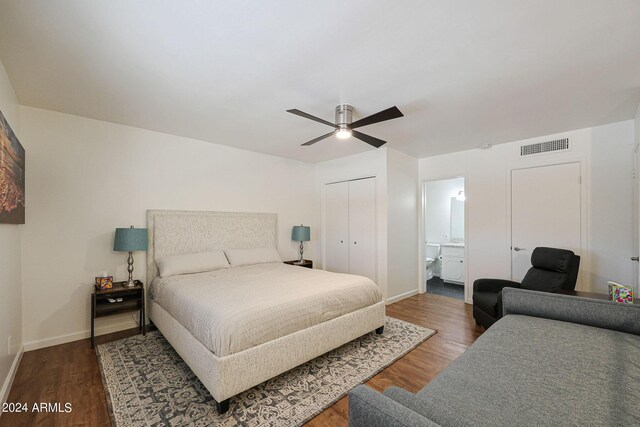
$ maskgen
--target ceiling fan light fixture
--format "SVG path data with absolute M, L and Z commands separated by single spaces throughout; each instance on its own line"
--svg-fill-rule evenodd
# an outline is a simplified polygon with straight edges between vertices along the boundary
M 346 140 L 352 136 L 376 148 L 380 147 L 387 142 L 355 130 L 357 128 L 401 117 L 404 116 L 396 106 L 391 107 L 353 122 L 352 121 L 353 106 L 347 104 L 341 104 L 336 107 L 336 117 L 335 124 L 297 109 L 289 109 L 287 112 L 330 126 L 333 130 L 323 135 L 301 144 L 303 146 L 309 146 L 334 135 L 341 140 Z
M 336 132 L 336 137 L 339 139 L 347 139 L 351 137 L 352 136 L 352 132 L 350 129 L 346 128 L 341 128 L 343 129 L 338 129 Z

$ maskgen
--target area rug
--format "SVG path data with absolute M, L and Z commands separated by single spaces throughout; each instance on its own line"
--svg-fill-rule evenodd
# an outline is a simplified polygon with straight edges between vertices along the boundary
M 298 426 L 309 420 L 337 401 L 357 385 L 366 381 L 433 335 L 435 331 L 387 316 L 384 334 L 378 335 L 372 332 L 231 398 L 229 411 L 221 415 L 217 413 L 214 400 L 206 389 L 158 330 L 144 336 L 140 335 L 101 345 L 96 348 L 113 425 L 117 427 L 146 426 Z

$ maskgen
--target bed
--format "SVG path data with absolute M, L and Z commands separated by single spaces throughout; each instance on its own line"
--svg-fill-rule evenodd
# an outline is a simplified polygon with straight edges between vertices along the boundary
M 208 251 L 275 247 L 277 243 L 277 214 L 169 211 L 149 210 L 147 214 L 147 227 L 149 231 L 149 248 L 147 254 L 148 311 L 151 320 L 210 392 L 220 413 L 229 409 L 229 399 L 235 395 L 374 330 L 381 334 L 384 323 L 385 306 L 377 286 L 369 279 L 359 276 L 307 269 L 278 262 L 268 262 L 199 273 L 160 277 L 156 260 L 168 256 L 199 253 Z

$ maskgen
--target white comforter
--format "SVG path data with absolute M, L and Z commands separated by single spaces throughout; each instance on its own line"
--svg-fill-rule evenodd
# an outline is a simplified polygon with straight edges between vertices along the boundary
M 315 270 L 279 263 L 268 263 L 204 273 L 157 278 L 149 289 L 151 298 L 183 325 L 204 345 L 220 358 L 318 324 L 376 303 L 382 300 L 381 294 L 376 284 L 366 277 Z

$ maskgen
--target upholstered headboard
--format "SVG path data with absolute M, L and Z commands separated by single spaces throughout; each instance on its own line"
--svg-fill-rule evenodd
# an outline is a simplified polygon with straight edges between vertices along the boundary
M 221 249 L 246 248 L 277 247 L 277 214 L 263 213 L 246 213 L 190 211 L 147 210 L 148 243 L 146 279 L 148 287 L 158 275 L 158 271 L 155 260 L 162 256 L 195 253 Z

